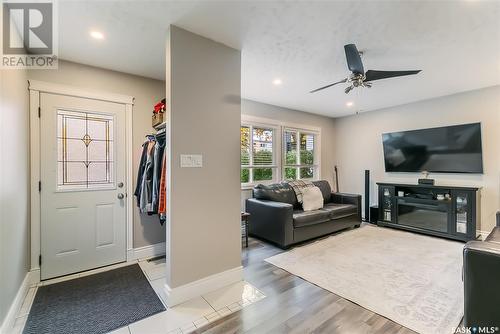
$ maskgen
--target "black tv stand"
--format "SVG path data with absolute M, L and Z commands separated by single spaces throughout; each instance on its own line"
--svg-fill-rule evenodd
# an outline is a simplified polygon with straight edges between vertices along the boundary
M 441 186 L 422 184 L 413 185 L 409 184 L 386 183 L 377 183 L 378 187 L 379 210 L 378 225 L 397 228 L 404 230 L 464 241 L 477 239 L 476 230 L 476 224 L 480 217 L 480 188 L 474 187 Z

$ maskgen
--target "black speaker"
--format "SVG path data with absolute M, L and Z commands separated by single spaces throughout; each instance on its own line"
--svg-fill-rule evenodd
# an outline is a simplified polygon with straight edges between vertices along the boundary
M 377 224 L 378 218 L 378 207 L 379 206 L 375 205 L 371 207 L 370 208 L 370 217 L 369 222 L 373 224 Z
M 370 172 L 369 170 L 365 170 L 365 192 L 364 211 L 365 211 L 364 218 L 365 221 L 369 221 L 370 213 Z

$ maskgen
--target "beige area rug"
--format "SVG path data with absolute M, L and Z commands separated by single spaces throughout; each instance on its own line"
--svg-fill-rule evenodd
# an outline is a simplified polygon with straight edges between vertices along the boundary
M 463 315 L 463 286 L 461 278 L 463 243 L 390 229 L 366 225 L 354 230 L 347 231 L 266 259 L 270 263 L 306 280 L 419 333 L 452 333 L 453 328 L 458 326 Z

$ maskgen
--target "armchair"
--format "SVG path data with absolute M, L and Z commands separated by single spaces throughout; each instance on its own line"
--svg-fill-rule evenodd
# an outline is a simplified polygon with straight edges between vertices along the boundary
M 500 210 L 496 215 L 496 226 L 484 241 L 470 241 L 464 246 L 463 255 L 464 306 L 464 327 L 500 327 L 500 290 L 499 286 L 500 278 Z

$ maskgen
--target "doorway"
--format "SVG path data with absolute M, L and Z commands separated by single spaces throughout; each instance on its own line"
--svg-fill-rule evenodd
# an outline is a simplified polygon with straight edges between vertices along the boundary
M 127 165 L 127 137 L 132 134 L 126 133 L 128 105 L 91 96 L 68 94 L 64 92 L 38 91 L 39 119 L 38 127 L 39 173 L 39 252 L 40 278 L 44 280 L 127 261 L 127 219 L 129 203 L 127 196 L 129 192 Z

